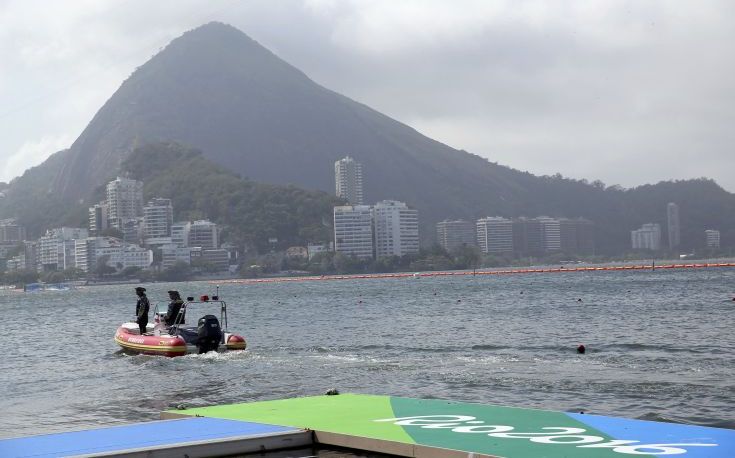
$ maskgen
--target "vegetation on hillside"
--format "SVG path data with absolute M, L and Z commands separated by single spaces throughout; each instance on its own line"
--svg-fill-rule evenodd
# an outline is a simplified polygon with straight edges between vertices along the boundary
M 281 250 L 291 246 L 329 242 L 332 237 L 332 207 L 343 202 L 337 198 L 320 191 L 310 191 L 291 186 L 268 185 L 241 178 L 206 159 L 200 151 L 175 143 L 152 143 L 137 148 L 122 165 L 122 171 L 131 177 L 143 181 L 145 198 L 160 197 L 172 199 L 175 220 L 209 219 L 223 226 L 223 239 L 245 249 L 262 253 L 273 249 Z

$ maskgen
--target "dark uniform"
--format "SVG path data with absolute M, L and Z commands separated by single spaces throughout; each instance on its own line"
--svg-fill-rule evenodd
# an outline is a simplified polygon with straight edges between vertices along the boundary
M 167 312 L 164 318 L 165 323 L 168 327 L 177 324 L 184 324 L 185 320 L 184 312 L 181 317 L 178 323 L 175 321 L 181 309 L 183 302 L 178 291 L 168 291 L 169 296 L 171 300 L 168 306 Z
M 146 289 L 141 287 L 136 287 L 136 293 L 139 297 L 136 305 L 136 321 L 139 326 L 141 336 L 146 332 L 146 328 L 148 321 L 148 313 L 150 308 L 150 304 L 148 299 L 145 293 Z

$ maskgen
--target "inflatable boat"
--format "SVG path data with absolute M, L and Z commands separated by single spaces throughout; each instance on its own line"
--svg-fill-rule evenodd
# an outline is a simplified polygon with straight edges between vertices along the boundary
M 227 304 L 217 296 L 201 296 L 199 300 L 190 297 L 183 303 L 174 320 L 170 326 L 166 325 L 165 320 L 166 310 L 161 309 L 160 304 L 156 305 L 153 316 L 153 323 L 147 325 L 146 332 L 141 336 L 139 326 L 136 322 L 123 323 L 116 331 L 114 340 L 127 353 L 174 357 L 194 353 L 205 353 L 211 351 L 218 351 L 245 350 L 246 342 L 242 336 L 229 332 L 227 328 Z M 190 315 L 200 309 L 199 305 L 210 306 L 214 305 L 219 306 L 219 320 L 215 315 L 205 314 L 193 325 L 186 325 L 185 318 L 188 309 Z

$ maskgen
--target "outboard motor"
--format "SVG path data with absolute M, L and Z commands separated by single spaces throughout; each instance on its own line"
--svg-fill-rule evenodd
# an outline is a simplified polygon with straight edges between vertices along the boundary
M 212 315 L 206 315 L 199 319 L 197 328 L 198 336 L 197 345 L 200 354 L 212 351 L 216 351 L 222 339 L 222 333 L 219 322 L 216 316 Z

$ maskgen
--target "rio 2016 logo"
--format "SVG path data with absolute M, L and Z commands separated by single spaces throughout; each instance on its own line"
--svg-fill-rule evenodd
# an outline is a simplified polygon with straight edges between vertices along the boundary
M 702 443 L 641 444 L 638 440 L 614 440 L 606 441 L 603 437 L 591 435 L 584 435 L 587 431 L 583 428 L 565 427 L 542 427 L 543 432 L 512 432 L 515 428 L 511 426 L 497 425 L 489 425 L 473 416 L 461 415 L 427 415 L 407 417 L 372 420 L 376 422 L 392 422 L 396 425 L 405 426 L 415 426 L 424 429 L 449 429 L 454 433 L 477 434 L 485 434 L 491 437 L 513 439 L 527 439 L 532 442 L 543 444 L 561 444 L 572 445 L 579 448 L 593 448 L 602 449 L 606 448 L 618 453 L 636 455 L 675 455 L 687 453 L 687 449 L 681 447 L 712 447 L 718 444 Z

